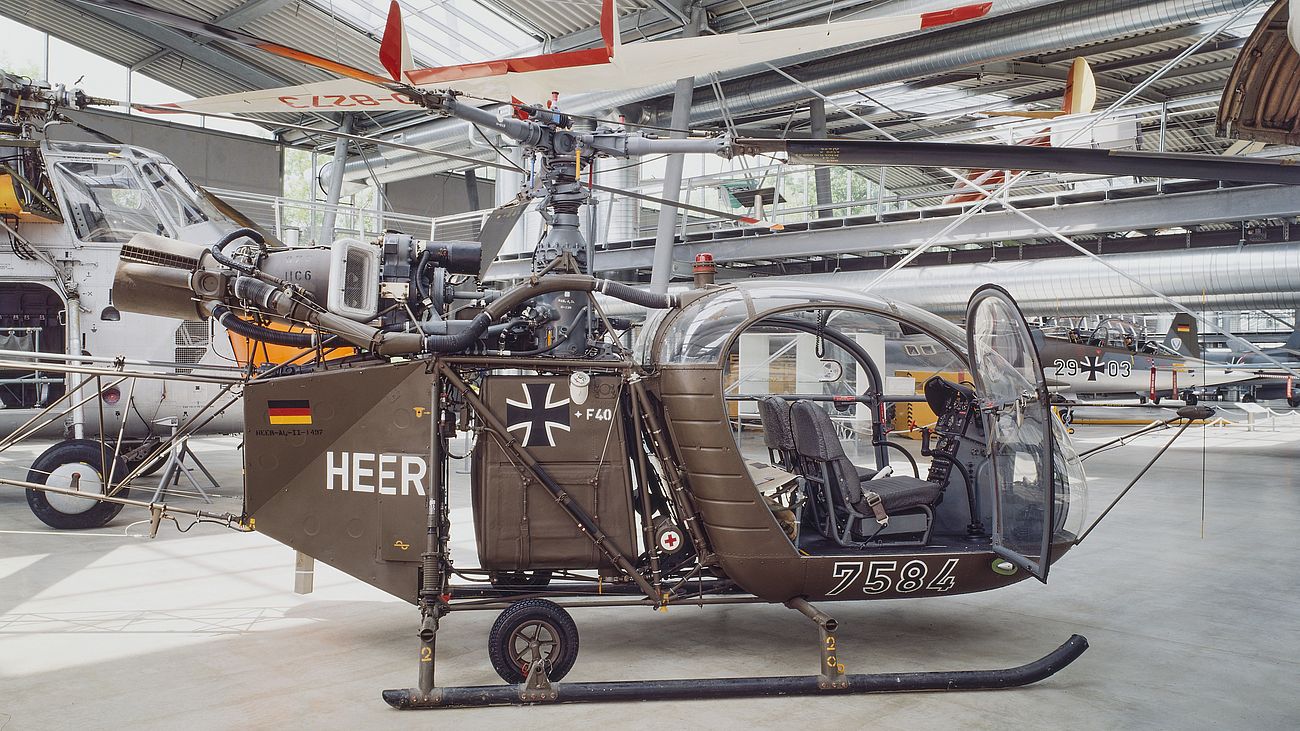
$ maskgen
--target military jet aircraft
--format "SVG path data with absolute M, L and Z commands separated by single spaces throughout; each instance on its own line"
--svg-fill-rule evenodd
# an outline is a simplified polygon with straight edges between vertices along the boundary
M 1038 329 L 1034 333 L 1050 387 L 1057 393 L 1075 395 L 1136 397 L 1158 404 L 1164 399 L 1180 399 L 1189 404 L 1196 404 L 1204 391 L 1226 385 L 1265 380 L 1280 382 L 1274 354 L 1269 353 L 1240 361 L 1252 367 L 1239 368 L 1202 358 L 1196 319 L 1180 312 L 1175 316 L 1165 337 L 1160 341 L 1149 339 L 1130 323 L 1109 319 L 1090 332 L 1072 328 L 1063 337 Z
M 1285 399 L 1288 405 L 1294 408 L 1300 405 L 1300 394 L 1296 390 L 1293 378 L 1288 374 L 1281 374 L 1276 371 L 1275 364 L 1280 363 L 1294 368 L 1300 365 L 1300 329 L 1291 333 L 1281 347 L 1265 349 L 1263 355 L 1252 353 L 1240 353 L 1232 355 L 1226 362 L 1231 366 L 1240 366 L 1249 372 L 1260 373 L 1261 377 L 1249 382 L 1250 390 L 1242 399 L 1249 401 L 1273 399 Z

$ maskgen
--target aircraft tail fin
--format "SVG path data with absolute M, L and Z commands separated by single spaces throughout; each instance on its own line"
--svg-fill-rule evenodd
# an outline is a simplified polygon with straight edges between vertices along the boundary
M 1098 90 L 1094 74 L 1089 64 L 1085 58 L 1079 57 L 1074 60 L 1064 93 L 1062 113 L 1066 115 L 1091 113 L 1094 109 L 1098 98 Z
M 600 21 L 601 34 L 606 50 L 612 59 L 616 52 L 621 45 L 621 34 L 615 0 L 602 0 L 602 7 Z
M 1179 313 L 1175 316 L 1165 339 L 1164 344 L 1171 349 L 1188 357 L 1200 359 L 1201 355 L 1197 323 L 1195 318 L 1185 313 Z
M 1294 351 L 1300 351 L 1300 324 L 1297 324 L 1297 326 L 1290 336 L 1287 339 L 1283 346 L 1283 348 Z
M 395 82 L 409 82 L 408 73 L 414 69 L 411 48 L 402 17 L 401 9 L 397 0 L 391 1 L 379 54 L 380 60 L 384 68 Z

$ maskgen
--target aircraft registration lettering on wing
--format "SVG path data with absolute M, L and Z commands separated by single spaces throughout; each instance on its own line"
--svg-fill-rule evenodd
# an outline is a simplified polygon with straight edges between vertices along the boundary
M 333 94 L 327 95 L 293 96 L 289 95 L 277 97 L 279 102 L 293 109 L 313 109 L 359 107 L 377 107 L 382 106 L 391 101 L 407 106 L 415 106 L 414 102 L 402 94 L 395 93 L 378 98 L 369 94 Z

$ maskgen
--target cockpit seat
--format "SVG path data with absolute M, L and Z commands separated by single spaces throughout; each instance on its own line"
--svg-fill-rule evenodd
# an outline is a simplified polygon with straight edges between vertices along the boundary
M 796 462 L 796 449 L 791 428 L 791 404 L 781 397 L 769 395 L 757 398 L 757 406 L 764 433 L 764 441 L 772 464 L 792 472 Z
M 859 476 L 859 469 L 846 455 L 828 413 L 814 402 L 798 400 L 791 409 L 791 424 L 799 462 L 799 471 L 810 484 L 810 502 L 820 533 L 844 546 L 856 546 L 863 540 L 887 540 L 892 543 L 925 544 L 933 521 L 933 507 L 942 496 L 942 485 L 911 477 L 891 476 L 875 480 Z M 913 540 L 896 540 L 909 535 Z
M 767 395 L 756 399 L 760 418 L 764 431 L 764 441 L 772 464 L 792 472 L 797 471 L 798 463 L 798 455 L 792 427 L 792 406 L 789 400 L 776 395 Z M 878 471 L 874 469 L 855 465 L 859 480 L 865 480 L 874 477 Z

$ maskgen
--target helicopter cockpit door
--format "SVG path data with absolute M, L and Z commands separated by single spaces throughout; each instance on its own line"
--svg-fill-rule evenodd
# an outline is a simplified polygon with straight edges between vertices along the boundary
M 1037 350 L 1024 317 L 1010 294 L 995 285 L 984 285 L 971 296 L 967 312 L 967 336 L 973 376 L 985 424 L 994 486 L 994 513 L 993 548 L 1000 556 L 1046 583 L 1047 578 L 1054 506 L 1052 417 L 1049 396 Z

